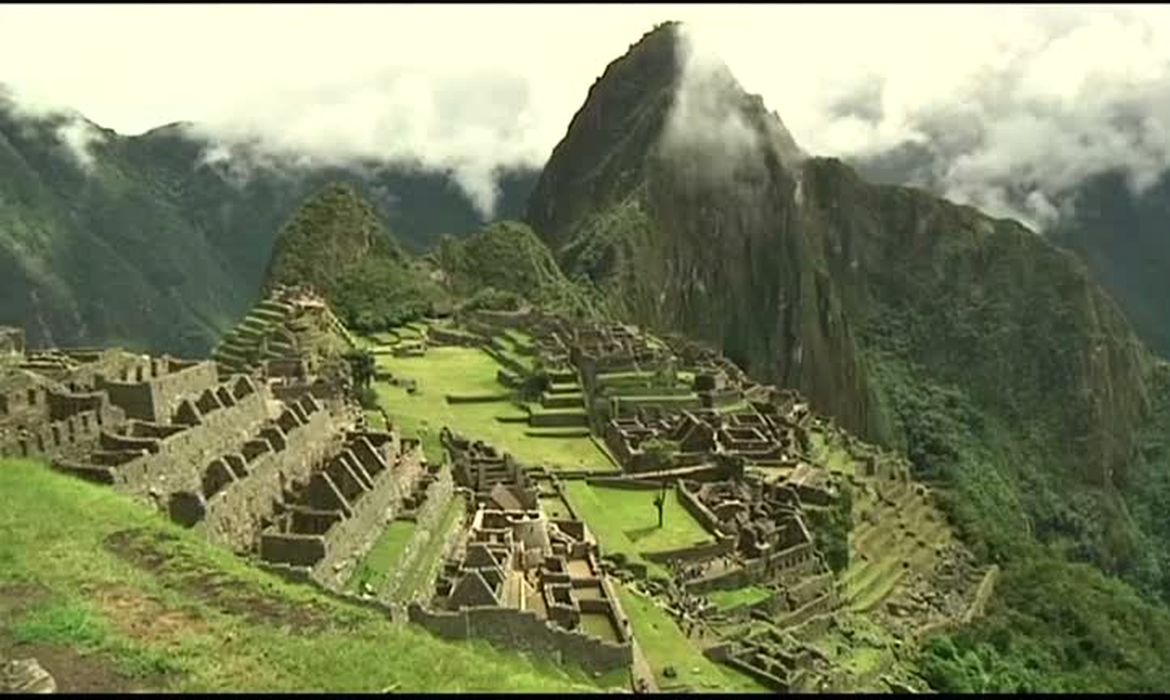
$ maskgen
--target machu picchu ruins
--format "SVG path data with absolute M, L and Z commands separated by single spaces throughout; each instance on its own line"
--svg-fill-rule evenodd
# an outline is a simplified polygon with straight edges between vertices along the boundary
M 916 604 L 893 602 L 903 578 L 929 592 L 935 563 L 955 561 L 954 542 L 927 541 L 910 529 L 938 519 L 924 486 L 910 482 L 904 462 L 855 440 L 815 414 L 797 392 L 759 385 L 723 357 L 692 341 L 653 336 L 631 325 L 575 321 L 529 309 L 513 312 L 472 311 L 402 327 L 398 333 L 370 340 L 346 333 L 320 296 L 305 288 L 277 287 L 220 343 L 210 361 L 140 356 L 118 350 L 27 350 L 15 330 L 4 333 L 9 348 L 3 385 L 4 455 L 47 457 L 54 469 L 129 494 L 266 571 L 365 601 L 449 640 L 480 639 L 602 673 L 623 671 L 637 692 L 671 685 L 661 669 L 647 669 L 623 601 L 658 606 L 703 656 L 778 692 L 831 687 L 830 663 L 816 641 L 834 633 L 843 610 L 874 610 L 889 598 L 891 611 L 905 615 Z M 357 348 L 374 358 L 374 388 L 450 410 L 495 412 L 498 433 L 476 435 L 472 421 L 419 426 L 403 436 L 394 401 L 362 409 L 344 356 Z M 614 514 L 652 524 L 624 535 L 625 539 L 684 523 L 693 540 L 642 551 L 617 549 L 611 525 L 578 505 L 586 494 L 644 503 L 640 514 Z M 471 377 L 480 393 L 444 393 L 397 368 L 421 367 L 442 352 L 486 359 L 485 376 Z M 855 522 L 844 569 L 831 568 L 821 525 L 849 492 Z M 593 464 L 521 457 L 492 439 L 500 434 L 534 444 L 576 441 L 595 454 Z M 400 533 L 398 567 L 378 572 L 366 561 L 391 532 Z M 979 571 L 953 579 L 949 590 L 973 591 Z
M 62 8 L 51 4 L 0 9 L 0 222 L 0 693 L 671 693 L 1124 694 L 1170 689 L 1170 243 L 1165 223 L 1170 207 L 1170 14 L 1136 8 L 900 9 L 612 5 L 444 10 L 336 5 L 291 8 Z

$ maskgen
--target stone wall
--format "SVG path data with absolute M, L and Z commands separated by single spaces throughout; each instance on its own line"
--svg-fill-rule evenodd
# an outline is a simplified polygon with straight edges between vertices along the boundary
M 165 422 L 169 420 L 183 397 L 198 393 L 218 385 L 218 374 L 215 363 L 209 361 L 190 364 L 168 358 L 164 358 L 150 366 L 158 375 L 152 376 L 140 371 L 129 381 L 112 381 L 101 375 L 95 378 L 95 389 L 106 392 L 113 404 L 123 409 L 129 418 L 158 422 Z
M 388 578 L 385 588 L 379 593 L 384 597 L 394 597 L 410 568 L 409 564 L 425 549 L 427 543 L 434 537 L 443 537 L 446 533 L 434 531 L 441 524 L 455 491 L 452 469 L 441 468 L 435 480 L 427 487 L 425 499 L 412 518 L 416 525 L 414 533 L 404 549 L 401 557 L 392 575 Z M 430 591 L 428 586 L 424 592 Z
M 483 639 L 496 646 L 520 650 L 550 658 L 560 663 L 576 664 L 588 671 L 601 673 L 629 667 L 633 660 L 632 647 L 629 641 L 619 644 L 595 638 L 574 630 L 566 630 L 549 621 L 539 618 L 534 612 L 495 607 L 469 607 L 456 612 L 428 610 L 415 602 L 408 607 L 409 619 L 436 635 L 451 640 Z
M 145 495 L 151 492 L 165 504 L 171 494 L 180 491 L 196 491 L 200 489 L 204 469 L 209 461 L 223 454 L 238 451 L 240 445 L 249 439 L 252 433 L 267 417 L 267 391 L 254 389 L 250 394 L 234 400 L 234 406 L 215 408 L 199 415 L 199 423 L 158 441 L 158 451 L 121 464 L 115 469 L 116 481 L 124 491 L 139 495 Z
M 278 426 L 286 440 L 283 448 L 261 455 L 251 466 L 250 472 L 246 478 L 231 481 L 223 490 L 213 494 L 206 502 L 206 512 L 202 527 L 206 536 L 212 541 L 230 548 L 239 553 L 250 551 L 256 544 L 265 519 L 272 516 L 275 504 L 280 500 L 287 485 L 306 480 L 317 465 L 342 448 L 344 437 L 330 414 L 322 409 L 309 414 L 307 422 L 290 424 L 287 432 Z
M 83 411 L 63 420 L 45 424 L 25 435 L 13 437 L 0 444 L 0 457 L 29 457 L 68 452 L 72 449 L 85 450 L 95 444 L 101 432 L 102 426 L 102 415 L 94 411 Z
M 26 347 L 24 330 L 20 328 L 4 326 L 0 326 L 0 355 L 12 354 L 13 355 L 19 355 L 24 353 Z
M 730 554 L 734 551 L 736 541 L 733 537 L 718 535 L 716 541 L 708 543 L 673 550 L 642 553 L 643 558 L 656 563 L 664 563 L 672 561 L 683 562 L 696 562 L 709 560 Z
M 246 379 L 217 387 L 227 398 L 204 403 L 206 413 L 187 400 L 178 411 L 183 422 L 169 425 L 136 420 L 128 424 L 126 433 L 115 433 L 103 430 L 98 440 L 101 448 L 78 461 L 64 457 L 55 458 L 53 465 L 58 470 L 92 480 L 113 485 L 121 491 L 138 496 L 151 496 L 159 507 L 165 507 L 173 494 L 184 491 L 196 492 L 200 490 L 203 471 L 209 460 L 238 448 L 249 437 L 252 430 L 267 418 L 267 391 L 259 390 Z
M 708 531 L 717 533 L 730 534 L 711 511 L 700 501 L 697 495 L 693 493 L 680 481 L 677 489 L 680 502 L 683 508 L 703 526 Z
M 404 498 L 409 495 L 422 470 L 418 454 L 412 451 L 401 455 L 396 463 L 392 462 L 379 474 L 373 478 L 372 488 L 351 505 L 353 509 L 353 515 L 335 524 L 325 533 L 326 555 L 313 567 L 312 578 L 330 588 L 340 588 L 350 578 L 361 553 L 368 551 L 387 524 L 393 520 Z
M 481 336 L 449 331 L 432 325 L 427 332 L 427 338 L 429 343 L 455 346 L 476 347 L 481 347 L 487 344 L 488 340 Z
M 526 367 L 507 354 L 500 352 L 493 347 L 486 345 L 483 349 L 497 362 L 520 377 L 524 377 L 532 373 Z

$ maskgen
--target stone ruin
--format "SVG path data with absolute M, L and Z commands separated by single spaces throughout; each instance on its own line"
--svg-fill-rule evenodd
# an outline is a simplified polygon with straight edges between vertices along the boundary
M 596 542 L 582 521 L 571 519 L 551 519 L 539 509 L 506 510 L 481 504 L 472 515 L 470 526 L 446 562 L 435 586 L 435 595 L 426 606 L 416 603 L 410 607 L 411 620 L 448 639 L 480 638 L 505 646 L 573 661 L 588 670 L 600 673 L 629 667 L 632 662 L 631 628 L 612 585 L 600 566 Z
M 505 509 L 514 507 L 527 508 L 535 507 L 535 495 L 529 488 L 529 480 L 523 467 L 510 454 L 498 452 L 493 446 L 478 440 L 472 441 L 457 435 L 445 427 L 440 432 L 440 442 L 451 457 L 456 484 L 468 490 L 479 504 L 491 500 Z
M 218 378 L 214 366 L 206 362 L 191 362 L 168 357 L 153 358 L 117 350 L 99 351 L 74 350 L 70 351 L 43 351 L 27 354 L 0 376 L 0 456 L 21 457 L 82 454 L 97 444 L 105 431 L 111 433 L 123 427 L 127 420 L 150 425 L 168 421 L 184 396 L 214 385 Z
M 253 555 L 270 568 L 289 576 L 337 587 L 380 532 L 386 518 L 405 508 L 431 475 L 416 441 L 401 439 L 397 433 L 366 431 L 364 415 L 332 378 L 316 375 L 310 349 L 303 347 L 269 362 L 257 372 L 235 371 L 229 363 L 137 355 L 118 350 L 53 350 L 29 352 L 0 376 L 0 455 L 7 457 L 42 457 L 56 470 L 111 487 L 157 507 L 183 526 L 195 527 L 210 540 L 243 555 Z M 305 291 L 283 288 L 258 306 L 261 316 L 277 304 L 308 308 L 317 302 Z
M 23 355 L 25 351 L 25 335 L 23 329 L 4 326 L 0 326 L 0 356 L 16 356 Z
M 635 416 L 609 419 L 604 425 L 603 436 L 606 446 L 629 473 L 711 464 L 721 457 L 737 459 L 756 466 L 795 469 L 802 465 L 808 442 L 807 430 L 798 423 L 777 412 L 772 404 L 750 404 L 748 410 L 735 413 L 725 413 L 712 409 L 666 411 L 641 408 Z M 643 448 L 648 444 L 664 441 L 677 447 L 664 466 Z
M 284 383 L 295 385 L 310 381 L 312 376 L 322 374 L 321 355 L 317 346 L 320 335 L 330 335 L 342 339 L 348 347 L 355 347 L 353 337 L 336 316 L 319 293 L 307 286 L 281 286 L 276 287 L 250 311 L 248 315 L 224 336 L 213 352 L 212 357 L 225 374 L 241 373 L 266 378 L 280 379 Z
M 481 441 L 469 441 L 444 428 L 440 436 L 451 457 L 455 482 L 469 497 L 470 521 L 462 535 L 451 545 L 429 601 L 411 605 L 410 618 L 439 635 L 452 639 L 481 638 L 503 646 L 571 660 L 592 671 L 603 672 L 628 667 L 632 661 L 631 629 L 611 583 L 601 568 L 597 543 L 585 524 L 575 517 L 554 479 L 532 475 L 510 456 Z M 553 518 L 543 509 L 542 498 L 559 500 L 566 507 Z

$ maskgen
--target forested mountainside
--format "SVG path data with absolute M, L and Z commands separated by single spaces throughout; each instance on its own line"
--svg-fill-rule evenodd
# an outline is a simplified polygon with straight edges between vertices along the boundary
M 28 116 L 6 98 L 0 100 L 0 301 L 0 323 L 26 327 L 32 345 L 121 344 L 136 348 L 191 354 L 205 353 L 219 336 L 256 300 L 276 235 L 300 201 L 330 182 L 344 181 L 361 190 L 409 251 L 424 251 L 445 234 L 462 235 L 479 228 L 485 222 L 449 177 L 442 173 L 372 164 L 283 170 L 252 168 L 246 178 L 233 163 L 205 164 L 206 144 L 179 124 L 128 138 L 84 121 L 77 115 Z M 535 173 L 516 171 L 502 175 L 499 215 L 519 213 Z M 62 130 L 88 128 L 103 136 L 87 145 L 88 159 L 83 163 L 64 146 Z
M 1123 172 L 1115 170 L 1094 175 L 1052 199 L 1061 215 L 1041 232 L 1049 240 L 1076 253 L 1087 265 L 1098 283 L 1118 302 L 1134 329 L 1150 348 L 1164 357 L 1170 358 L 1170 315 L 1166 311 L 1170 295 L 1170 173 L 1165 173 L 1148 187 L 1140 190 L 1134 187 Z M 867 179 L 880 184 L 915 185 L 940 194 L 945 192 L 942 175 L 947 166 L 946 156 L 920 144 L 905 144 L 850 163 Z
M 1157 508 L 1165 502 L 1167 459 L 1151 435 L 1164 435 L 1153 411 L 1165 398 L 1164 367 L 1136 336 L 1116 302 L 1095 282 L 1084 262 L 1020 225 L 907 187 L 871 185 L 840 161 L 805 156 L 759 98 L 745 94 L 724 67 L 693 59 L 675 24 L 665 24 L 644 37 L 598 79 L 549 161 L 529 201 L 528 222 L 546 239 L 568 276 L 585 275 L 622 316 L 656 329 L 681 331 L 711 342 L 759 378 L 796 387 L 851 430 L 908 453 L 920 477 L 936 481 L 949 492 L 949 510 L 963 535 L 986 557 L 1017 563 L 1044 557 L 1091 562 L 1101 571 L 1121 576 L 1156 599 L 1167 600 L 1167 549 Z

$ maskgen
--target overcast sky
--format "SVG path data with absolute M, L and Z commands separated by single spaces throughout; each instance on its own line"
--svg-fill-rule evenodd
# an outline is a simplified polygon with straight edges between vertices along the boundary
M 747 90 L 761 94 L 806 151 L 819 155 L 856 156 L 909 141 L 928 142 L 948 158 L 942 177 L 952 197 L 995 209 L 1007 183 L 1017 183 L 1039 197 L 1027 217 L 1043 218 L 1052 198 L 1084 176 L 1108 167 L 1123 167 L 1139 188 L 1170 164 L 1170 7 L 1076 6 L 448 5 L 0 5 L 0 82 L 14 88 L 26 106 L 71 106 L 101 125 L 129 135 L 178 120 L 199 122 L 224 139 L 251 134 L 270 144 L 337 158 L 415 156 L 427 163 L 460 169 L 469 184 L 500 164 L 542 165 L 604 67 L 661 20 L 685 21 L 707 50 L 722 56 Z

